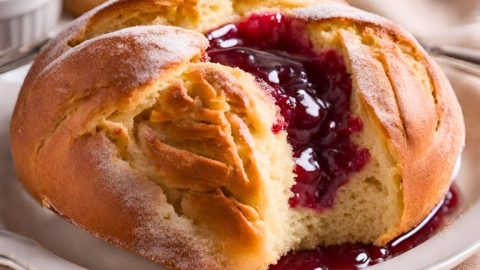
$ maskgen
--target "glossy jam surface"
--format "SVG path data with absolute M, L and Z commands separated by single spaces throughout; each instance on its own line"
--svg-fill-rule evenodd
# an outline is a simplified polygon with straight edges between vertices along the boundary
M 456 188 L 452 186 L 442 203 L 432 213 L 430 217 L 419 226 L 410 232 L 400 237 L 383 247 L 378 247 L 371 245 L 352 244 L 329 247 L 320 247 L 314 250 L 288 254 L 281 259 L 278 264 L 270 267 L 269 270 L 329 270 L 340 269 L 344 270 L 351 269 L 361 269 L 387 260 L 403 253 L 419 245 L 431 237 L 445 224 L 446 218 L 458 208 L 459 198 Z
M 211 44 L 208 54 L 211 61 L 238 68 L 250 73 L 270 86 L 269 90 L 280 109 L 281 116 L 272 129 L 276 133 L 286 129 L 289 141 L 293 148 L 296 161 L 296 183 L 292 188 L 294 195 L 290 200 L 290 204 L 293 208 L 298 206 L 321 210 L 333 206 L 337 189 L 348 181 L 350 175 L 363 169 L 370 159 L 369 150 L 358 147 L 352 140 L 354 135 L 362 131 L 364 123 L 350 111 L 350 98 L 352 90 L 351 77 L 347 72 L 341 56 L 335 51 L 314 52 L 303 25 L 299 21 L 277 14 L 262 14 L 253 16 L 237 24 L 229 24 L 210 32 L 206 35 Z M 314 250 L 288 254 L 281 259 L 277 265 L 271 266 L 269 270 L 359 269 L 385 261 L 418 245 L 430 238 L 444 223 L 445 217 L 455 209 L 458 203 L 457 191 L 453 187 L 444 200 L 426 221 L 414 230 L 383 247 L 377 247 L 372 245 L 352 244 L 329 247 L 320 247 Z
M 347 72 L 342 58 L 336 51 L 330 50 L 319 52 L 314 51 L 303 24 L 296 20 L 276 13 L 272 14 L 253 15 L 246 20 L 236 24 L 229 24 L 206 34 L 211 44 L 208 54 L 211 61 L 238 68 L 250 73 L 271 86 L 271 93 L 280 109 L 281 116 L 272 129 L 275 133 L 287 129 L 288 141 L 293 146 L 296 163 L 297 182 L 292 188 L 294 195 L 290 200 L 290 204 L 293 208 L 298 206 L 321 210 L 333 206 L 337 189 L 347 182 L 350 174 L 362 170 L 370 159 L 369 151 L 359 147 L 352 142 L 352 135 L 361 131 L 363 127 L 362 121 L 350 112 L 350 98 L 352 90 L 351 77 Z

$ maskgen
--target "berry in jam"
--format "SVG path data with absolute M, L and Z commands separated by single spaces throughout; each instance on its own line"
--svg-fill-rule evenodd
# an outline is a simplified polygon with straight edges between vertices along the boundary
M 296 161 L 296 182 L 292 189 L 294 196 L 289 200 L 292 207 L 304 207 L 320 210 L 333 206 L 337 189 L 347 182 L 350 175 L 363 169 L 370 159 L 369 151 L 356 145 L 352 140 L 352 135 L 363 130 L 363 122 L 350 112 L 350 98 L 352 91 L 351 76 L 347 73 L 342 57 L 334 50 L 315 52 L 301 21 L 275 13 L 268 14 L 254 15 L 244 21 L 234 24 L 228 24 L 208 33 L 207 37 L 210 41 L 211 46 L 207 52 L 212 62 L 239 68 L 250 73 L 269 84 L 273 89 L 271 93 L 280 109 L 281 116 L 272 129 L 276 133 L 286 129 L 289 142 L 293 148 Z

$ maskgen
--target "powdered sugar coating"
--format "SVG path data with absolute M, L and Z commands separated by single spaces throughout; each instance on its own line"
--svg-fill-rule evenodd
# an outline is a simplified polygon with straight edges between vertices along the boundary
M 48 65 L 39 76 L 49 72 L 57 67 L 60 63 L 68 61 L 74 61 L 76 55 L 80 55 L 85 58 L 84 54 L 97 55 L 110 59 L 115 59 L 116 65 L 124 67 L 115 73 L 111 73 L 117 83 L 128 83 L 127 87 L 137 87 L 155 79 L 160 69 L 164 68 L 172 63 L 180 62 L 183 59 L 187 58 L 196 53 L 200 54 L 200 48 L 205 48 L 209 45 L 205 38 L 201 34 L 176 27 L 156 26 L 136 26 L 109 33 L 87 40 L 80 44 L 66 51 Z
M 350 22 L 354 25 L 359 26 L 373 26 L 377 27 L 383 31 L 387 31 L 393 37 L 408 41 L 415 50 L 420 50 L 425 56 L 426 53 L 421 46 L 410 33 L 406 31 L 394 23 L 378 15 L 347 5 L 334 2 L 329 3 L 325 3 L 305 8 L 296 9 L 291 11 L 291 15 L 299 19 L 310 22 L 335 19 L 341 20 L 346 22 Z
M 355 20 L 363 22 L 368 22 L 373 24 L 385 26 L 391 24 L 389 21 L 379 16 L 344 4 L 336 3 L 326 3 L 322 4 L 306 8 L 302 8 L 291 11 L 297 18 L 311 21 L 315 20 L 319 20 L 336 18 L 343 19 L 348 18 L 348 20 Z
M 192 265 L 201 265 L 207 263 L 199 248 L 193 251 L 189 247 L 199 243 L 200 237 L 193 238 L 199 233 L 192 230 L 193 227 L 190 220 L 177 216 L 173 208 L 168 202 L 160 186 L 132 168 L 130 164 L 125 161 L 118 159 L 116 150 L 106 137 L 96 136 L 87 142 L 86 148 L 93 163 L 97 164 L 94 170 L 98 170 L 99 180 L 104 181 L 104 185 L 121 201 L 126 208 L 134 209 L 139 221 L 133 232 L 137 240 L 129 245 L 136 248 L 141 255 L 151 258 L 155 258 L 160 254 L 169 261 L 175 262 L 175 266 L 182 265 L 186 268 Z M 183 259 L 187 250 L 198 253 L 196 256 L 187 256 L 196 259 L 186 265 Z M 205 241 L 204 245 L 209 245 Z
M 112 145 L 106 138 L 98 139 L 84 134 L 90 134 L 104 117 L 112 113 L 132 98 L 142 94 L 146 87 L 159 80 L 159 76 L 169 76 L 173 71 L 195 59 L 200 59 L 209 42 L 201 34 L 175 27 L 159 26 L 145 26 L 133 27 L 94 37 L 73 47 L 69 47 L 69 41 L 81 31 L 78 25 L 60 35 L 37 59 L 24 85 L 18 106 L 24 111 L 21 115 L 22 136 L 36 139 L 28 141 L 20 138 L 24 160 L 34 160 L 30 164 L 43 168 L 48 177 L 35 176 L 39 183 L 32 192 L 51 207 L 74 223 L 98 236 L 124 248 L 137 252 L 153 260 L 187 269 L 198 269 L 198 265 L 210 265 L 214 270 L 214 262 L 205 253 L 209 246 L 194 231 L 188 220 L 177 216 L 173 208 L 166 200 L 161 187 L 131 168 L 125 161 L 119 160 L 115 149 L 108 148 Z M 54 188 L 43 193 L 43 185 L 69 187 L 63 192 L 55 192 Z M 42 115 L 42 121 L 38 121 L 33 115 Z M 79 181 L 74 175 L 82 175 L 83 181 Z M 42 156 L 37 163 L 37 155 Z M 61 171 L 56 167 L 61 163 Z

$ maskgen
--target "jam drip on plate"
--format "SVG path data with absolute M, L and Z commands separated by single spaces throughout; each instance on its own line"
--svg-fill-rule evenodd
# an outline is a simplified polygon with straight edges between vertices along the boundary
M 344 270 L 353 269 L 361 269 L 387 260 L 403 253 L 419 245 L 431 237 L 445 224 L 446 218 L 458 208 L 459 202 L 459 193 L 453 185 L 442 202 L 422 224 L 410 232 L 400 237 L 383 247 L 379 247 L 371 245 L 353 244 L 347 244 L 338 246 L 326 247 L 320 247 L 314 250 L 287 254 L 277 264 L 270 267 L 269 270 L 331 270 L 340 269 Z
M 347 72 L 341 56 L 335 50 L 314 51 L 303 24 L 298 20 L 275 13 L 268 14 L 254 15 L 244 21 L 234 24 L 228 24 L 208 33 L 207 37 L 210 41 L 211 46 L 207 53 L 211 61 L 238 68 L 250 73 L 271 86 L 271 93 L 280 109 L 281 116 L 272 129 L 276 133 L 286 129 L 289 142 L 293 148 L 296 161 L 296 183 L 292 188 L 294 195 L 290 200 L 290 204 L 293 208 L 299 206 L 319 210 L 333 206 L 336 192 L 341 185 L 345 184 L 352 173 L 362 170 L 370 159 L 369 150 L 358 147 L 352 140 L 352 136 L 363 129 L 363 122 L 350 112 L 350 98 L 352 90 L 351 77 Z

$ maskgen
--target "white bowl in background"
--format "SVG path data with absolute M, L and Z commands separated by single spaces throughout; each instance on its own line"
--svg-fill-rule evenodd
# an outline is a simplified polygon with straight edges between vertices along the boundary
M 61 14 L 62 4 L 62 0 L 0 0 L 0 53 L 5 50 L 10 48 L 19 47 L 23 45 L 37 43 L 46 38 L 48 34 L 57 24 Z

